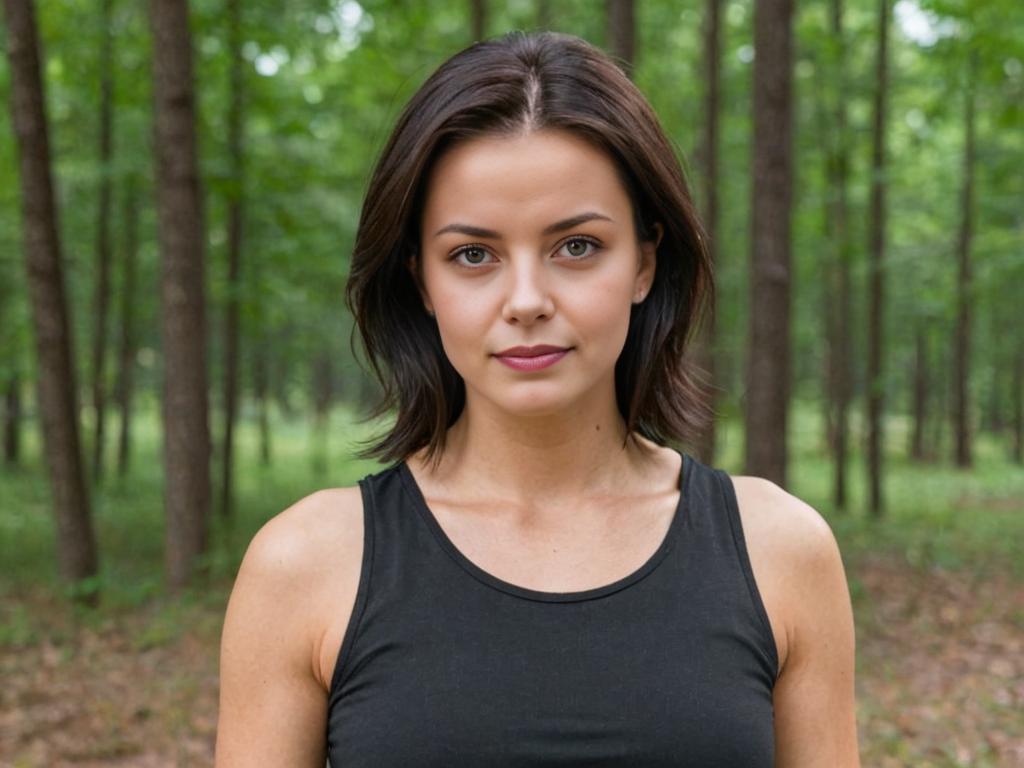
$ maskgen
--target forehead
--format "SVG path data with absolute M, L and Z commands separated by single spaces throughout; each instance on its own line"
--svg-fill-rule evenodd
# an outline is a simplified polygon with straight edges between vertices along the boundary
M 545 129 L 513 137 L 485 136 L 461 142 L 445 152 L 435 163 L 427 180 L 422 226 L 426 235 L 455 218 L 467 223 L 490 224 L 499 229 L 529 222 L 539 230 L 560 214 L 570 215 L 580 209 L 604 211 L 618 223 L 626 223 L 631 204 L 613 161 L 607 153 L 585 139 L 564 130 Z

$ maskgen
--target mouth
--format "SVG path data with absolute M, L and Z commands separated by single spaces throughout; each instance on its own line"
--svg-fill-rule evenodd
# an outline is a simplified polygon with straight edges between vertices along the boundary
M 517 347 L 509 349 L 495 355 L 498 360 L 507 367 L 520 372 L 530 372 L 539 371 L 555 364 L 569 353 L 573 349 L 546 345 L 532 347 Z
M 538 345 L 533 347 L 518 346 L 506 349 L 494 355 L 498 357 L 516 358 L 523 359 L 563 353 L 569 351 L 570 348 L 548 345 Z

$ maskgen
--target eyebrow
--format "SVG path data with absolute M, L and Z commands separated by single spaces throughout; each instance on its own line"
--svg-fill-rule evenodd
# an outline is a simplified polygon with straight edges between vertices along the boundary
M 548 235 L 563 231 L 578 226 L 583 223 L 596 219 L 608 221 L 614 223 L 612 219 L 602 214 L 595 212 L 586 212 L 554 223 L 545 228 L 541 234 Z M 496 239 L 501 239 L 500 233 L 487 229 L 459 223 L 453 223 L 445 226 L 435 232 L 434 238 L 448 232 L 455 232 L 474 237 Z

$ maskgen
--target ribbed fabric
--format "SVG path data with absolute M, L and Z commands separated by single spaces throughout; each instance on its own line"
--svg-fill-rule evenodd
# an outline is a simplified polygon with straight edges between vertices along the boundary
M 333 768 L 433 766 L 674 766 L 772 768 L 774 751 L 772 693 L 779 666 L 773 635 L 750 565 L 730 476 L 683 454 L 680 500 L 668 532 L 658 549 L 637 571 L 613 583 L 583 592 L 555 593 L 526 589 L 498 579 L 472 564 L 444 534 L 404 461 L 360 480 L 365 524 L 364 556 L 353 613 L 341 646 L 329 696 L 327 741 Z

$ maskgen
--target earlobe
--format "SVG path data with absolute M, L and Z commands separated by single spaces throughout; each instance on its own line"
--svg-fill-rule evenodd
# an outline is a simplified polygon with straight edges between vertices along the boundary
M 637 287 L 633 303 L 642 303 L 653 283 L 657 262 L 657 249 L 662 239 L 663 233 L 662 225 L 657 222 L 653 225 L 657 233 L 655 240 L 641 242 L 641 258 L 637 278 Z

